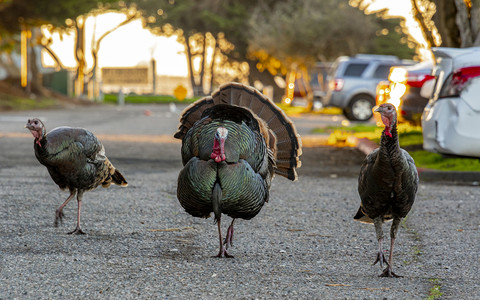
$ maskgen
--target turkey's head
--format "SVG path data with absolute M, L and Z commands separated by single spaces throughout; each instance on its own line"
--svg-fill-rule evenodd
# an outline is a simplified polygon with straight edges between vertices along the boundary
M 392 137 L 391 131 L 394 125 L 395 127 L 397 120 L 397 115 L 395 107 L 392 104 L 388 103 L 382 103 L 375 111 L 375 112 L 379 112 L 381 116 L 382 122 L 384 123 L 385 127 L 385 134 L 390 137 Z
M 35 119 L 30 119 L 28 120 L 26 126 L 25 124 L 25 128 L 29 129 L 35 139 L 35 143 L 39 145 L 41 148 L 41 146 L 40 142 L 45 135 L 45 127 L 43 123 L 37 118 L 33 118 Z
M 224 151 L 224 147 L 225 141 L 228 135 L 228 131 L 226 128 L 222 127 L 218 127 L 215 134 L 214 142 L 212 152 L 210 156 L 210 158 L 214 159 L 216 163 L 220 163 L 221 161 L 225 161 L 226 157 Z

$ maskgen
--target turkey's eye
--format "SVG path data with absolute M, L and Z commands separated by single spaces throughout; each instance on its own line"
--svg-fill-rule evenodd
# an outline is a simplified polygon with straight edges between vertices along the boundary
M 38 123 L 38 121 L 35 121 L 34 124 L 37 125 Z

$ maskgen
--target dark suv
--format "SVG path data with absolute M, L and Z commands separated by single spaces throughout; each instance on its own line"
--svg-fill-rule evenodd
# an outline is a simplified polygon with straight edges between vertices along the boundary
M 391 66 L 408 65 L 414 64 L 413 62 L 400 60 L 396 56 L 359 54 L 354 57 L 348 57 L 344 56 L 337 58 L 328 77 L 329 83 L 327 93 L 323 100 L 324 106 L 332 106 L 341 108 L 347 119 L 355 121 L 365 121 L 370 119 L 373 114 L 372 109 L 375 104 L 376 87 L 379 82 L 388 79 Z

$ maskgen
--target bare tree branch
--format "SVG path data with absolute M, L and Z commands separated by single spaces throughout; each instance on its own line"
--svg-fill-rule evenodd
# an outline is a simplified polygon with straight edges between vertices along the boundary
M 426 40 L 429 47 L 429 48 L 435 46 L 436 46 L 432 33 L 428 27 L 422 14 L 418 4 L 416 0 L 411 0 L 413 12 L 413 16 L 421 28 L 423 34 L 425 39 Z

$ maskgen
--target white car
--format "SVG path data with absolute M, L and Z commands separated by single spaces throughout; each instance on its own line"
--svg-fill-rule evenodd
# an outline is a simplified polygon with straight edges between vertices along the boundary
M 472 157 L 480 157 L 480 47 L 464 48 L 449 48 L 439 47 L 432 49 L 435 59 L 435 64 L 432 73 L 436 78 L 436 84 L 430 87 L 430 91 L 421 90 L 422 95 L 431 94 L 430 99 L 422 114 L 423 148 L 428 151 L 449 155 Z M 424 89 L 428 89 L 427 85 Z

